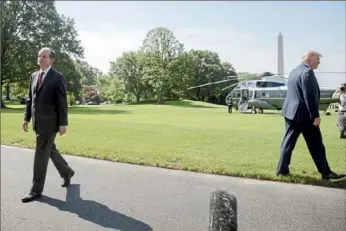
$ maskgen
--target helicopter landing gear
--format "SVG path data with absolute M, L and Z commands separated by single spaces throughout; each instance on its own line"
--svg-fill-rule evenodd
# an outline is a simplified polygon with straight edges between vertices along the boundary
M 259 108 L 253 107 L 251 111 L 252 114 L 258 114 L 256 113 L 260 114 L 263 114 L 263 109 Z
M 324 112 L 326 116 L 330 116 L 332 114 L 326 110 L 328 109 L 324 110 Z
M 256 106 L 255 108 L 253 105 L 251 112 L 251 114 L 257 114 Z
M 331 113 L 326 111 L 325 114 L 326 116 L 330 116 L 331 114 Z
M 258 114 L 256 113 L 260 114 L 263 114 L 263 109 L 259 108 L 256 109 L 254 106 L 251 111 L 252 114 Z

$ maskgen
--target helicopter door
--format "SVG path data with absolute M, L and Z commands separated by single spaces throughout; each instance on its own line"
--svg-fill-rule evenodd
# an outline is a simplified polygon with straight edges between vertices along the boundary
M 248 101 L 249 97 L 249 89 L 242 89 L 241 92 L 241 99 L 244 101 Z
M 238 111 L 241 112 L 246 112 L 248 109 L 248 105 L 247 101 L 249 100 L 249 89 L 241 89 L 241 98 L 239 102 Z

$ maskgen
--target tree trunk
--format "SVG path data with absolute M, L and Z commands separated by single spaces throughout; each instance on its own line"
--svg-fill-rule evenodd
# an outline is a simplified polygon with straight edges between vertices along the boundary
M 140 101 L 140 97 L 141 99 L 140 94 L 136 94 L 136 103 L 139 103 Z
M 1 102 L 0 108 L 7 108 L 5 104 L 4 103 L 3 98 L 2 100 L 2 95 L 0 92 Z
M 4 103 L 2 97 L 2 87 L 3 83 L 1 81 L 0 90 L 0 97 L 1 101 L 0 108 L 7 108 Z
M 7 82 L 6 89 L 6 100 L 10 100 L 10 86 Z
M 158 104 L 163 104 L 162 95 L 162 86 L 159 90 L 158 95 Z

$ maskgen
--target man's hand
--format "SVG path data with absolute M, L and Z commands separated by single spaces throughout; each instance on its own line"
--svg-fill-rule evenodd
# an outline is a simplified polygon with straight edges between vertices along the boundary
M 59 128 L 59 132 L 60 136 L 64 135 L 66 133 L 67 129 L 67 127 L 66 126 L 62 126 Z
M 26 121 L 23 121 L 22 126 L 23 130 L 26 132 L 28 132 L 28 123 L 30 122 Z
M 320 117 L 316 118 L 315 119 L 313 125 L 315 126 L 319 126 L 321 122 L 321 121 Z

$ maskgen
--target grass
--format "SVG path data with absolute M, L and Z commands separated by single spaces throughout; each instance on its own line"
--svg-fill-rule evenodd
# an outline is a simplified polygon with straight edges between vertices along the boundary
M 317 171 L 301 135 L 293 154 L 290 169 L 294 176 L 288 177 L 276 177 L 275 172 L 279 155 L 280 147 L 284 132 L 284 123 L 279 113 L 261 114 L 252 115 L 235 113 L 229 114 L 226 107 L 199 102 L 183 101 L 169 101 L 164 105 L 147 104 L 131 105 L 77 106 L 69 108 L 69 127 L 67 136 L 58 137 L 56 141 L 58 147 L 62 153 L 129 163 L 218 174 L 318 185 L 330 187 L 346 188 L 346 180 L 336 183 L 332 183 L 320 180 L 320 176 Z M 21 131 L 21 124 L 23 117 L 23 106 L 6 103 L 9 109 L 3 109 L 1 115 L 1 144 L 30 148 L 35 148 L 35 137 L 32 131 L 28 134 Z M 329 116 L 323 116 L 321 127 L 330 165 L 335 172 L 345 172 L 345 153 L 346 141 L 338 138 L 339 133 L 336 127 L 336 112 Z

